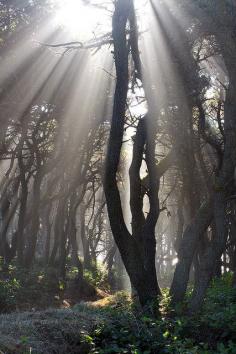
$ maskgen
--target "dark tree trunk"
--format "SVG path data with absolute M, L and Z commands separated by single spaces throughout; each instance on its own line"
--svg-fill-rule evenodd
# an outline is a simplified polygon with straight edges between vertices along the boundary
M 88 269 L 88 270 L 92 269 L 92 263 L 89 246 L 89 238 L 88 229 L 85 224 L 85 214 L 86 210 L 85 206 L 81 205 L 80 212 L 80 235 L 82 243 L 83 248 L 84 268 Z
M 15 199 L 12 204 L 13 205 L 9 205 L 9 209 L 5 210 L 6 214 L 4 212 L 3 215 L 3 220 L 0 232 L 0 242 L 2 246 L 2 255 L 4 259 L 4 263 L 8 264 L 11 257 L 12 251 L 11 253 L 11 248 L 7 239 L 7 233 L 9 226 L 11 222 L 14 217 L 18 204 L 18 199 Z
M 121 204 L 120 196 L 117 184 L 116 176 L 118 169 L 123 138 L 129 77 L 128 63 L 129 47 L 126 36 L 126 28 L 128 21 L 131 15 L 131 26 L 133 23 L 133 4 L 131 0 L 117 0 L 115 7 L 115 11 L 113 17 L 113 28 L 114 52 L 117 78 L 110 135 L 107 153 L 104 186 L 108 212 L 110 223 L 114 238 L 131 281 L 132 286 L 134 287 L 138 294 L 140 302 L 143 306 L 154 299 L 161 293 L 156 279 L 155 260 L 155 250 L 156 244 L 154 231 L 159 211 L 158 200 L 157 196 L 159 183 L 155 162 L 155 130 L 150 125 L 148 126 L 141 120 L 137 132 L 137 139 L 134 149 L 140 150 L 138 156 L 134 156 L 138 161 L 133 161 L 134 173 L 131 183 L 131 188 L 133 188 L 132 183 L 139 184 L 139 191 L 136 193 L 140 193 L 140 182 L 138 179 L 137 172 L 143 157 L 144 147 L 144 142 L 146 147 L 145 151 L 147 167 L 149 175 L 148 192 L 150 207 L 149 213 L 145 220 L 142 217 L 141 229 L 139 229 L 140 222 L 137 219 L 137 215 L 140 215 L 143 195 L 139 194 L 139 210 L 136 209 L 134 203 L 134 194 L 131 190 L 131 207 L 133 211 L 133 217 L 132 221 L 133 231 L 133 235 L 130 234 L 125 224 Z M 132 45 L 133 56 L 137 62 L 137 47 Z M 139 132 L 142 137 L 139 142 Z
M 181 244 L 180 245 L 178 253 L 178 261 L 170 291 L 172 298 L 173 303 L 182 301 L 185 295 L 189 278 L 189 274 L 194 255 L 196 251 L 198 243 L 200 239 L 203 235 L 208 227 L 211 223 L 213 218 L 213 200 L 211 199 L 204 203 L 203 203 L 194 219 L 192 221 L 188 226 L 184 232 Z
M 20 169 L 20 179 L 21 189 L 20 206 L 18 222 L 17 235 L 17 260 L 19 264 L 19 265 L 23 266 L 24 264 L 24 259 L 25 239 L 24 235 L 25 221 L 27 208 L 28 190 L 28 183 L 26 179 L 26 168 L 24 164 L 23 159 L 22 157 L 19 157 L 18 161 Z
M 51 232 L 52 224 L 50 221 L 50 209 L 52 206 L 50 203 L 49 206 L 46 208 L 44 217 L 45 229 L 46 235 L 45 246 L 44 253 L 45 265 L 48 265 L 50 253 L 51 236 Z
M 61 233 L 65 232 L 64 231 L 64 220 L 63 218 L 64 214 L 64 210 L 65 204 L 66 202 L 64 198 L 61 198 L 59 201 L 57 209 L 57 213 L 55 218 L 54 233 L 54 242 L 52 250 L 49 261 L 49 265 L 51 266 L 55 266 L 56 260 L 58 253 L 61 240 Z
M 84 270 L 83 265 L 80 259 L 79 260 L 78 249 L 77 237 L 76 220 L 76 216 L 77 206 L 75 202 L 75 195 L 73 195 L 70 199 L 70 206 L 69 217 L 68 224 L 69 222 L 68 229 L 68 233 L 69 241 L 71 245 L 71 249 L 72 265 L 76 267 L 78 271 L 77 281 L 82 282 L 84 277 Z
M 67 278 L 66 277 L 66 266 L 67 250 L 66 243 L 67 245 L 68 233 L 68 206 L 66 201 L 63 197 L 63 201 L 61 207 L 61 214 L 60 212 L 61 217 L 59 221 L 57 231 L 59 234 L 59 266 L 58 270 L 59 276 L 63 279 Z
M 39 216 L 40 198 L 40 189 L 42 177 L 40 171 L 39 171 L 35 177 L 34 183 L 33 186 L 33 212 L 32 216 L 31 227 L 29 228 L 29 232 L 28 243 L 26 249 L 25 260 L 25 264 L 26 268 L 29 268 L 32 264 L 35 257 L 36 246 L 37 242 L 37 237 L 39 229 L 40 220 Z
M 229 76 L 229 85 L 226 96 L 224 115 L 224 131 L 225 145 L 222 163 L 216 177 L 214 189 L 213 208 L 215 228 L 214 237 L 212 240 L 210 247 L 207 248 L 201 270 L 201 281 L 196 288 L 190 303 L 190 311 L 193 312 L 197 311 L 201 306 L 208 286 L 214 274 L 217 263 L 225 250 L 229 231 L 228 226 L 228 220 L 227 211 L 228 199 L 234 189 L 234 177 L 236 162 L 236 106 L 235 102 L 236 82 L 236 68 L 235 63 L 227 62 L 227 58 L 225 58 Z M 222 45 L 227 47 L 228 43 L 222 43 Z M 234 54 L 236 58 L 236 46 Z

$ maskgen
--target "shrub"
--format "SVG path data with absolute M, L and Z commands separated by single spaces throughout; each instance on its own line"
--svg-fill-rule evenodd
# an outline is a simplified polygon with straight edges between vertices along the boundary
M 0 280 L 0 311 L 2 312 L 6 312 L 15 309 L 17 302 L 17 295 L 20 289 L 20 284 L 18 280 L 14 278 L 12 279 Z

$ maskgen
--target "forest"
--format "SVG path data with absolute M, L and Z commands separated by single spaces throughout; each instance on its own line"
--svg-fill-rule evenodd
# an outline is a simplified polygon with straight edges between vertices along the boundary
M 116 353 L 139 354 L 236 354 L 236 0 L 0 0 L 0 354 L 109 354 Z

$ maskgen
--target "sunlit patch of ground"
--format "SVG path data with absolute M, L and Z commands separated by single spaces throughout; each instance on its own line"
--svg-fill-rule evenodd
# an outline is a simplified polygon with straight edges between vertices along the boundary
M 114 302 L 114 296 L 110 295 L 109 295 L 105 297 L 96 301 L 88 303 L 90 304 L 90 306 L 97 308 L 101 308 L 112 305 Z
M 132 302 L 131 296 L 129 293 L 122 291 L 120 292 L 118 292 L 114 295 L 108 295 L 96 301 L 91 302 L 87 303 L 93 308 L 103 308 L 108 307 L 113 308 L 117 308 L 121 306 L 124 307 L 122 306 L 130 305 Z

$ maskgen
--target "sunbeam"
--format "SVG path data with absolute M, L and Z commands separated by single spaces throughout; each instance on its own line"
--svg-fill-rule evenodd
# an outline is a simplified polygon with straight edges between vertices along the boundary
M 95 36 L 99 36 L 105 33 L 110 31 L 111 14 L 112 2 L 111 2 L 105 6 L 102 1 L 71 0 L 55 0 L 56 4 L 58 7 L 57 13 L 55 17 L 55 23 L 63 28 L 70 33 L 72 37 L 82 41 L 88 40 Z

